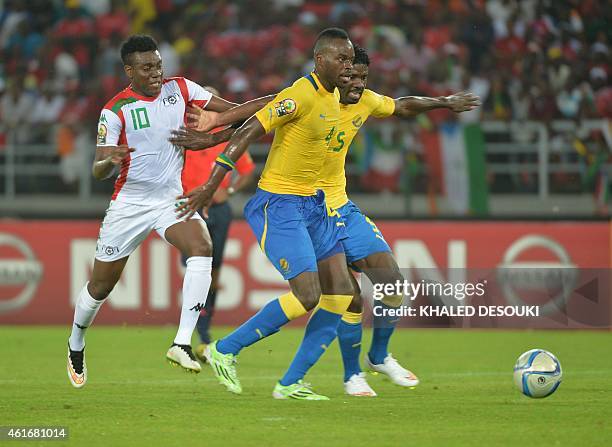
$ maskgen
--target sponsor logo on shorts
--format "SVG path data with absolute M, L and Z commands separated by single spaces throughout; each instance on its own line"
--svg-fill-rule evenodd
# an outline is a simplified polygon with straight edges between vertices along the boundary
M 288 98 L 274 104 L 274 106 L 277 116 L 280 117 L 294 113 L 297 107 L 296 102 L 292 99 Z
M 98 241 L 96 245 L 96 253 L 103 254 L 107 254 L 105 255 L 109 256 L 120 253 L 119 252 L 119 247 L 117 246 L 112 246 L 104 244 L 102 244 Z
M 281 258 L 279 262 L 279 264 L 282 270 L 286 273 L 288 273 L 290 269 L 289 267 L 289 263 L 285 258 Z

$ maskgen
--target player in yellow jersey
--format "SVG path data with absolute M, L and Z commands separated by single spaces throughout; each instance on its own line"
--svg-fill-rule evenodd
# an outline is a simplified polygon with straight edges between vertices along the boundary
M 325 192 L 327 205 L 343 219 L 348 236 L 342 242 L 349 265 L 357 271 L 364 272 L 373 283 L 394 283 L 404 279 L 387 243 L 375 224 L 347 197 L 346 190 L 345 159 L 349 147 L 356 134 L 369 117 L 384 118 L 392 116 L 409 119 L 420 113 L 438 108 L 447 108 L 455 112 L 468 111 L 481 104 L 479 98 L 469 93 L 460 93 L 446 97 L 433 98 L 421 97 L 403 97 L 395 99 L 378 94 L 366 88 L 369 66 L 369 59 L 366 50 L 355 45 L 355 55 L 350 83 L 341 89 L 341 111 L 337 132 L 328 152 L 328 158 L 316 186 Z M 375 309 L 373 320 L 373 336 L 370 350 L 366 356 L 365 362 L 370 370 L 385 374 L 396 384 L 407 387 L 418 386 L 418 378 L 410 371 L 402 367 L 388 351 L 389 341 L 398 318 L 386 317 L 385 308 L 400 306 L 403 296 L 388 296 L 374 303 Z M 377 396 L 368 384 L 360 367 L 359 360 L 361 347 L 363 306 L 358 284 L 354 281 L 355 295 L 339 326 L 338 335 L 345 370 L 344 383 L 346 393 L 355 396 Z
M 369 117 L 383 118 L 393 116 L 410 119 L 419 113 L 438 108 L 448 108 L 455 112 L 468 111 L 480 105 L 479 98 L 469 93 L 461 93 L 441 98 L 407 97 L 393 99 L 365 89 L 369 70 L 369 59 L 365 50 L 356 46 L 350 83 L 340 89 L 341 96 L 340 117 L 335 135 L 328 148 L 326 160 L 315 187 L 324 191 L 327 205 L 331 208 L 331 213 L 340 215 L 348 235 L 342 242 L 348 263 L 357 271 L 363 271 L 373 282 L 390 283 L 403 279 L 390 249 L 383 236 L 376 226 L 346 195 L 345 159 L 352 140 Z M 345 393 L 355 396 L 377 396 L 366 381 L 359 364 L 362 329 L 361 319 L 363 307 L 358 284 L 354 282 L 356 293 L 339 326 L 338 334 L 345 370 Z M 396 322 L 383 317 L 375 318 L 372 345 L 365 361 L 371 370 L 388 375 L 393 382 L 402 386 L 412 387 L 418 384 L 416 376 L 401 366 L 386 350 Z M 200 128 L 232 123 L 238 108 L 218 115 L 212 115 L 199 112 Z M 182 130 L 176 142 L 191 147 L 208 146 L 210 135 L 190 130 Z M 387 297 L 375 305 L 383 307 L 400 305 L 401 297 Z
M 240 350 L 279 330 L 283 325 L 317 307 L 308 322 L 303 340 L 287 372 L 276 385 L 272 396 L 278 399 L 326 400 L 325 396 L 317 394 L 301 379 L 335 338 L 340 320 L 352 299 L 354 293 L 341 242 L 345 235 L 343 222 L 328 214 L 323 192 L 316 190 L 315 185 L 325 164 L 330 143 L 334 140 L 340 113 L 338 86 L 348 83 L 354 55 L 353 46 L 345 31 L 331 27 L 318 35 L 314 51 L 315 71 L 282 91 L 269 103 L 241 126 L 231 138 L 224 152 L 218 158 L 208 183 L 180 197 L 186 201 L 177 209 L 179 216 L 189 218 L 197 210 L 209 207 L 214 192 L 227 172 L 252 142 L 274 129 L 276 133 L 257 191 L 245 207 L 245 216 L 267 257 L 288 282 L 292 291 L 271 301 L 255 315 L 228 336 L 209 345 L 205 355 L 219 381 L 230 391 L 239 394 L 242 390 L 235 368 L 235 359 Z

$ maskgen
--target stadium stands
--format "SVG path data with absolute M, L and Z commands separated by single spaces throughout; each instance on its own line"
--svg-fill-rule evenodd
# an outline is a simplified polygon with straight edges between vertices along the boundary
M 70 0 L 62 1 L 5 1 L 0 14 L 0 199 L 9 200 L 18 195 L 48 193 L 89 198 L 107 194 L 111 185 L 92 182 L 88 174 L 98 113 L 104 102 L 127 83 L 116 48 L 128 33 L 147 32 L 158 38 L 167 75 L 182 75 L 219 89 L 225 98 L 240 101 L 277 91 L 309 69 L 309 52 L 318 30 L 330 25 L 345 26 L 354 40 L 369 49 L 373 63 L 368 87 L 390 96 L 415 95 L 439 96 L 467 88 L 483 98 L 483 108 L 460 117 L 461 123 L 482 123 L 486 145 L 487 183 L 491 194 L 515 194 L 545 199 L 554 194 L 570 195 L 590 205 L 584 208 L 586 214 L 604 210 L 610 185 L 610 126 L 612 96 L 612 28 L 605 26 L 611 12 L 598 1 L 477 0 L 465 1 L 419 0 L 365 1 L 248 0 L 229 2 Z M 414 198 L 437 197 L 445 189 L 430 159 L 424 134 L 452 118 L 449 112 L 438 110 L 409 123 L 368 124 L 366 135 L 355 147 L 348 166 L 350 190 L 364 193 L 385 191 Z M 438 209 L 430 204 L 403 209 L 407 213 L 430 215 Z M 265 151 L 264 146 L 254 152 L 260 165 Z M 595 202 L 589 196 L 599 188 L 602 192 Z

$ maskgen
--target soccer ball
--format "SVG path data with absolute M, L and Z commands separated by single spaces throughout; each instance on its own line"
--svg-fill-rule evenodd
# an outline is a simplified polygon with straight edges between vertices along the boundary
M 533 349 L 522 354 L 518 359 L 514 368 L 514 382 L 516 386 L 524 395 L 534 398 L 544 398 L 554 393 L 559 386 L 562 380 L 562 371 L 560 363 L 554 355 L 546 350 L 538 349 Z

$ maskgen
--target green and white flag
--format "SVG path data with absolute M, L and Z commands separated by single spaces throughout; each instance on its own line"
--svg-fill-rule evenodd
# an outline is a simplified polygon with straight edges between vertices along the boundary
M 439 128 L 439 146 L 443 177 L 443 187 L 452 211 L 457 214 L 486 215 L 488 211 L 488 188 L 486 180 L 486 169 L 484 137 L 479 124 L 444 123 Z

